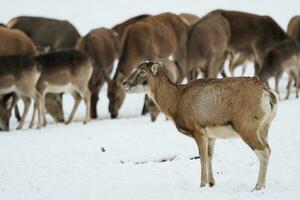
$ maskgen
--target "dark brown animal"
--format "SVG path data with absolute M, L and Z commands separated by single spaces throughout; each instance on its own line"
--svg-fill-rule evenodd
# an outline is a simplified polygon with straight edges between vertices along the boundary
M 269 16 L 261 16 L 243 12 L 219 10 L 216 10 L 209 13 L 194 25 L 189 34 L 190 40 L 189 38 L 190 44 L 188 42 L 188 60 L 190 69 L 191 71 L 193 66 L 200 70 L 204 66 L 205 77 L 216 77 L 217 72 L 221 70 L 223 66 L 223 62 L 226 57 L 222 58 L 224 49 L 230 52 L 241 52 L 250 50 L 253 54 L 255 59 L 256 75 L 261 68 L 264 57 L 269 49 L 278 42 L 285 40 L 288 36 L 278 24 Z M 220 33 L 222 30 L 224 34 L 229 31 L 229 34 L 225 34 L 221 37 L 215 38 L 216 43 L 212 43 L 215 48 L 211 48 L 207 50 L 203 48 L 198 48 L 204 58 L 206 58 L 206 64 L 202 61 L 192 54 L 197 54 L 196 48 L 190 48 L 197 43 L 193 39 L 194 30 L 199 23 L 200 27 L 202 21 L 208 21 L 208 26 L 212 27 L 210 31 L 202 36 L 202 37 L 198 34 L 199 41 L 201 38 L 205 46 L 209 46 L 204 43 L 208 40 L 202 39 L 212 37 L 215 32 Z M 210 53 L 215 49 L 217 49 L 218 53 L 212 53 L 218 58 L 211 58 Z M 210 64 L 216 62 L 218 64 Z M 196 33 L 194 37 L 198 36 Z
M 40 17 L 25 16 L 21 16 L 12 19 L 8 22 L 7 27 L 14 29 L 18 29 L 22 31 L 29 37 L 30 37 L 41 53 L 45 53 L 49 51 L 53 51 L 65 49 L 70 49 L 75 48 L 76 43 L 80 36 L 80 35 L 76 28 L 69 22 L 65 20 L 60 20 L 48 18 Z M 61 95 L 48 94 L 46 100 L 46 104 L 47 110 L 57 122 L 63 122 L 62 100 Z
M 91 78 L 89 82 L 89 88 L 91 92 L 91 118 L 97 118 L 97 108 L 98 96 L 99 92 L 105 81 L 104 76 L 111 74 L 111 73 L 115 59 L 118 57 L 119 49 L 119 45 L 118 36 L 115 32 L 110 29 L 103 28 L 99 28 L 91 31 L 85 36 L 80 39 L 77 44 L 76 49 L 80 50 L 88 54 L 93 61 L 94 70 Z
M 259 160 L 259 176 L 254 190 L 259 190 L 265 187 L 268 162 L 271 152 L 268 142 L 268 134 L 271 123 L 276 114 L 278 102 L 278 98 L 277 94 L 268 88 L 264 82 L 260 81 L 256 78 L 249 78 L 243 77 L 235 78 L 213 79 L 202 79 L 191 81 L 184 85 L 173 84 L 168 78 L 163 66 L 158 63 L 147 62 L 140 64 L 138 68 L 123 82 L 124 89 L 129 92 L 144 90 L 164 113 L 173 121 L 178 131 L 194 138 L 197 144 L 200 156 L 201 172 L 201 188 L 207 185 L 214 186 L 215 182 L 213 175 L 212 162 L 215 140 L 218 138 L 224 138 L 241 137 L 244 142 L 254 151 Z
M 295 40 L 291 39 L 286 40 L 281 42 L 277 44 L 270 50 L 268 52 L 263 62 L 262 69 L 258 75 L 263 81 L 267 82 L 270 77 L 275 77 L 275 90 L 279 95 L 279 82 L 281 78 L 283 73 L 286 72 L 289 74 L 288 90 L 287 92 L 286 99 L 290 97 L 291 84 L 294 79 L 296 86 L 296 97 L 298 98 L 299 83 L 300 65 L 300 48 L 298 44 Z
M 116 118 L 119 110 L 125 98 L 125 93 L 121 86 L 121 83 L 140 62 L 147 60 L 154 60 L 160 58 L 164 58 L 173 57 L 174 61 L 180 66 L 181 74 L 185 74 L 186 66 L 186 42 L 188 30 L 188 24 L 180 17 L 171 13 L 165 13 L 155 16 L 149 17 L 132 25 L 128 30 L 123 46 L 117 69 L 112 82 L 108 86 L 109 109 L 112 118 Z
M 189 32 L 187 44 L 188 59 L 188 69 L 190 73 L 188 79 L 196 79 L 198 74 L 197 72 L 204 71 L 204 77 L 217 77 L 217 75 L 223 71 L 223 67 L 226 57 L 226 51 L 228 48 L 228 43 L 231 37 L 230 32 L 230 26 L 228 22 L 221 14 L 215 13 L 210 13 L 201 19 L 195 24 L 191 28 Z
M 32 98 L 34 99 L 36 107 L 38 111 L 39 127 L 41 126 L 43 122 L 41 118 L 41 112 L 42 102 L 40 94 L 36 89 L 36 84 L 41 74 L 40 67 L 38 63 L 30 56 L 26 55 L 12 55 L 10 56 L 0 56 L 0 95 L 4 95 L 12 93 L 15 93 L 17 97 L 22 99 L 24 103 L 24 110 L 23 114 L 19 123 L 18 129 L 21 129 L 23 127 L 25 119 L 27 115 Z M 1 124 L 6 126 L 2 127 L 0 129 L 9 129 L 8 123 L 10 115 L 11 109 L 15 106 L 16 98 L 10 107 L 0 111 L 3 118 L 0 120 L 6 122 Z
M 269 16 L 262 16 L 248 13 L 233 11 L 218 10 L 211 12 L 222 15 L 228 22 L 230 29 L 230 39 L 228 45 L 228 50 L 233 51 L 244 51 L 245 49 L 249 49 L 253 52 L 256 64 L 256 68 L 255 72 L 257 75 L 261 68 L 263 60 L 268 50 L 272 48 L 275 44 L 288 38 L 288 37 L 284 30 Z
M 287 34 L 290 35 L 288 36 L 295 40 L 299 43 L 300 43 L 300 16 L 294 16 L 289 22 L 287 30 Z

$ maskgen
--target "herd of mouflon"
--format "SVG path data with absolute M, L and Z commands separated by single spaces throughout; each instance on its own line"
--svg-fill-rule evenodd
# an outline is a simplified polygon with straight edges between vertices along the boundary
M 234 11 L 214 10 L 202 17 L 186 13 L 179 14 L 165 13 L 154 15 L 143 14 L 131 18 L 111 28 L 95 28 L 82 37 L 69 21 L 38 17 L 22 16 L 11 19 L 7 24 L 0 24 L 0 130 L 8 130 L 12 109 L 19 122 L 17 129 L 22 129 L 32 101 L 34 108 L 29 127 L 44 127 L 47 123 L 44 115 L 48 112 L 56 122 L 70 123 L 74 117 L 80 101 L 84 101 L 86 108 L 84 123 L 98 117 L 97 106 L 99 93 L 105 82 L 108 86 L 107 93 L 111 118 L 117 118 L 127 92 L 146 92 L 142 115 L 150 113 L 151 121 L 155 121 L 159 113 L 163 112 L 176 126 L 179 131 L 194 138 L 199 149 L 201 169 L 201 186 L 214 186 L 215 182 L 213 177 L 212 160 L 215 139 L 239 137 L 255 152 L 259 160 L 259 175 L 255 190 L 259 190 L 265 187 L 268 162 L 271 151 L 268 141 L 268 133 L 271 123 L 275 116 L 279 98 L 279 81 L 285 71 L 289 77 L 285 99 L 290 97 L 291 89 L 295 87 L 298 99 L 300 68 L 300 16 L 292 17 L 285 32 L 272 17 Z M 255 74 L 251 77 L 227 77 L 224 68 L 225 60 L 229 61 L 230 76 L 234 76 L 234 70 L 239 66 L 243 66 L 243 74 L 248 62 L 253 62 Z M 74 99 L 74 105 L 69 117 L 65 119 L 63 111 L 62 99 L 65 92 L 71 94 Z M 268 81 L 271 77 L 275 77 L 275 91 L 269 88 Z M 21 99 L 25 103 L 21 114 L 16 103 Z M 115 60 L 119 60 L 115 73 L 111 74 Z M 186 85 L 181 83 L 187 79 Z

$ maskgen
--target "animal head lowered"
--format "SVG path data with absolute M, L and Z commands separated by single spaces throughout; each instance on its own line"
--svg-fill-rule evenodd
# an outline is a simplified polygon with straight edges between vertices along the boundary
M 165 75 L 164 68 L 164 64 L 161 62 L 151 62 L 147 61 L 149 62 L 144 62 L 140 64 L 137 68 L 122 84 L 123 87 L 126 92 L 136 93 L 141 92 L 150 92 L 150 88 L 155 84 L 154 78 L 155 79 L 160 76 Z
M 121 78 L 117 77 L 116 79 L 110 80 L 108 75 L 104 73 L 104 77 L 108 85 L 107 96 L 109 100 L 109 111 L 111 115 L 111 118 L 115 119 L 118 115 L 118 112 L 123 103 L 125 98 L 125 94 L 124 90 L 121 86 L 121 84 L 119 80 Z

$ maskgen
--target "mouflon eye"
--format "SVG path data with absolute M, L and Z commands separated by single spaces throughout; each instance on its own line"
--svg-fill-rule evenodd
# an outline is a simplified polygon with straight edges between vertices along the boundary
M 149 84 L 148 83 L 147 79 L 146 81 L 145 79 L 142 84 L 145 85 Z
M 139 75 L 144 76 L 146 75 L 146 72 L 144 70 L 140 70 Z

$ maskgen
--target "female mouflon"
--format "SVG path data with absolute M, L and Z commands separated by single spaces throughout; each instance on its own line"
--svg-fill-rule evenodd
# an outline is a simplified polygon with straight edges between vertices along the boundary
M 198 146 L 201 164 L 201 187 L 206 185 L 213 186 L 215 183 L 212 170 L 212 160 L 214 144 L 216 138 L 224 138 L 241 137 L 250 147 L 256 154 L 259 160 L 259 175 L 257 183 L 254 189 L 258 190 L 265 187 L 267 167 L 269 158 L 271 151 L 268 141 L 268 133 L 271 123 L 275 116 L 278 102 L 278 95 L 266 86 L 266 84 L 256 78 L 242 77 L 238 78 L 210 79 L 202 79 L 191 81 L 184 85 L 177 85 L 171 82 L 167 77 L 162 63 L 144 62 L 123 82 L 124 89 L 129 92 L 145 91 L 154 101 L 157 105 L 175 124 L 178 130 L 183 133 L 194 138 Z

